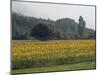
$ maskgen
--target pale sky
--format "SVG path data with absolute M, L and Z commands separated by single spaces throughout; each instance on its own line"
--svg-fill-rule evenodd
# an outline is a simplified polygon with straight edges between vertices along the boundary
M 63 18 L 69 18 L 73 19 L 77 22 L 78 22 L 79 16 L 83 16 L 83 20 L 84 19 L 86 23 L 86 27 L 88 28 L 95 29 L 95 7 L 93 6 L 85 6 L 71 5 L 55 4 L 41 3 L 27 2 L 19 2 L 13 1 L 12 4 L 12 11 L 15 12 L 20 13 L 27 16 L 31 16 L 39 18 L 50 19 L 55 20 Z

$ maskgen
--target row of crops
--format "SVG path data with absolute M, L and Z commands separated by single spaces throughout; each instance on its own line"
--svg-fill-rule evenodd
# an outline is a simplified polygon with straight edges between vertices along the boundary
M 33 67 L 48 66 L 53 65 L 68 64 L 77 63 L 91 61 L 95 61 L 95 51 L 96 49 L 95 44 L 95 40 L 60 40 L 44 41 L 40 42 L 42 41 L 23 40 L 25 41 L 18 40 L 20 41 L 16 40 L 13 40 L 12 43 L 12 68 L 15 69 L 29 68 Z

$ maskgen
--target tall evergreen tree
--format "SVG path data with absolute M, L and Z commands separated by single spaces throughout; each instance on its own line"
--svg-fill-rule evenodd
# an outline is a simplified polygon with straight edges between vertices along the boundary
M 78 33 L 79 37 L 83 37 L 84 35 L 85 24 L 86 24 L 82 16 L 80 16 L 79 19 L 78 29 Z

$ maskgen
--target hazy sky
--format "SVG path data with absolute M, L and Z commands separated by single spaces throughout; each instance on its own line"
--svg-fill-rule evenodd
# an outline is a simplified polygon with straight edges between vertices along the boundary
M 86 27 L 90 28 L 95 29 L 95 7 L 91 6 L 85 6 L 71 5 L 54 4 L 41 3 L 27 2 L 17 2 L 13 1 L 12 4 L 12 11 L 15 12 L 20 13 L 27 16 L 32 16 L 34 17 L 47 19 L 50 18 L 48 19 L 56 20 L 61 18 L 65 18 L 67 17 L 73 19 L 77 22 L 78 22 L 79 16 L 83 16 L 83 17 L 86 22 Z

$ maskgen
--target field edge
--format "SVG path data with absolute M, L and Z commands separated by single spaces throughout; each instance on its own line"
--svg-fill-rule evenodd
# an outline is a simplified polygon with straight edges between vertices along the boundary
M 18 74 L 22 74 L 35 73 L 42 73 L 53 72 L 57 72 L 70 71 L 74 71 L 87 70 L 91 70 L 96 69 L 96 62 L 94 61 L 90 62 L 85 62 L 72 64 L 62 65 L 51 66 L 45 67 L 32 68 L 26 69 L 12 70 L 11 74 L 13 75 Z

